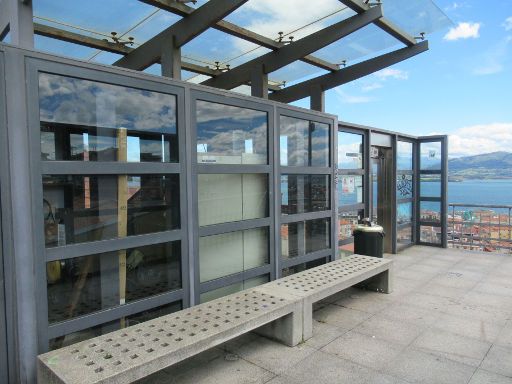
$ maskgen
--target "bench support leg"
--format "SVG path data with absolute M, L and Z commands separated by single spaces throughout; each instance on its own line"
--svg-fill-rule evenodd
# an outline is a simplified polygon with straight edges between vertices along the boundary
M 363 282 L 358 285 L 359 287 L 375 291 L 390 294 L 393 290 L 393 270 L 391 265 L 390 269 L 380 273 L 380 274 L 374 276 Z
M 304 298 L 303 301 L 303 341 L 310 339 L 313 335 L 313 302 L 308 298 Z
M 268 338 L 276 340 L 288 346 L 292 347 L 297 345 L 301 342 L 303 337 L 303 321 L 302 308 L 298 306 L 297 310 L 258 329 L 254 330 L 255 333 Z

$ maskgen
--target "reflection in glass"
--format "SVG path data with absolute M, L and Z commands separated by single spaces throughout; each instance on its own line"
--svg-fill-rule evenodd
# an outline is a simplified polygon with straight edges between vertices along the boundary
M 364 194 L 363 185 L 363 176 L 341 176 L 337 185 L 338 195 L 338 202 L 340 207 L 348 205 L 360 204 L 364 202 L 363 192 Z
M 46 268 L 47 275 L 48 319 L 50 324 L 84 315 L 101 310 L 115 307 L 124 302 L 128 303 L 161 293 L 181 289 L 181 256 L 180 241 L 172 242 L 139 247 L 112 252 L 57 261 L 48 262 Z M 120 267 L 126 274 L 126 283 L 124 287 L 120 287 Z M 122 260 L 126 260 L 126 266 L 122 267 Z
M 339 228 L 339 236 L 338 234 L 339 241 L 341 241 L 352 238 L 354 229 L 364 217 L 364 210 L 358 210 L 356 211 L 342 212 L 338 214 Z
M 203 226 L 222 223 L 268 217 L 269 213 L 268 208 L 268 176 L 265 174 L 200 174 L 198 177 L 198 199 L 199 225 Z
M 102 335 L 121 329 L 121 321 L 117 320 L 89 328 L 49 340 L 49 350 L 55 350 L 61 348 Z M 124 327 L 132 326 L 144 321 L 147 321 L 182 310 L 182 305 L 181 301 L 164 305 L 139 313 L 129 316 L 123 318 Z
M 268 116 L 267 112 L 198 100 L 196 105 L 197 137 L 197 162 L 204 164 L 268 164 Z
M 441 142 L 427 142 L 423 143 L 420 143 L 420 170 L 441 170 L 442 148 Z
M 413 205 L 410 201 L 410 203 L 404 203 L 398 204 L 397 209 L 397 224 L 399 225 L 407 223 L 411 223 L 413 218 Z
M 363 161 L 364 135 L 338 131 L 338 169 L 363 169 Z
M 298 166 L 329 167 L 329 147 L 330 143 L 329 136 L 330 125 L 284 116 L 280 116 L 280 161 L 282 166 Z
M 281 175 L 281 208 L 282 214 L 292 214 L 312 212 L 328 210 L 330 206 L 330 196 L 329 183 L 330 177 L 327 175 Z
M 442 188 L 441 175 L 437 174 L 433 174 L 431 175 L 421 175 L 420 180 L 420 193 L 421 197 L 434 197 L 441 198 Z
M 397 174 L 397 199 L 408 199 L 413 198 L 414 188 L 413 179 L 414 181 L 413 175 L 403 174 Z
M 408 226 L 397 230 L 397 243 L 400 244 L 411 244 L 413 239 L 412 234 L 412 226 Z
M 294 274 L 300 272 L 316 267 L 317 267 L 326 263 L 326 258 L 322 258 L 314 260 L 308 262 L 285 268 L 283 268 L 282 273 L 282 277 L 286 277 Z
M 41 160 L 113 161 L 142 162 L 178 162 L 178 141 L 176 123 L 176 97 L 171 95 L 52 74 L 43 73 L 39 74 L 39 97 L 41 128 Z
M 225 296 L 236 293 L 243 290 L 253 288 L 260 285 L 264 284 L 270 281 L 269 275 L 260 276 L 242 281 L 234 284 L 223 287 L 210 291 L 200 294 L 200 303 L 207 302 Z
M 420 204 L 420 220 L 424 222 L 432 222 L 441 223 L 441 203 L 437 202 L 421 201 Z
M 292 258 L 305 255 L 306 254 L 330 248 L 330 219 L 326 218 L 286 224 L 281 225 L 281 253 L 283 258 Z
M 43 190 L 44 226 L 46 246 L 50 247 L 136 235 L 171 230 L 180 227 L 179 175 L 121 175 L 117 176 L 107 175 L 93 175 L 89 176 L 77 175 L 43 175 Z
M 401 141 L 397 141 L 397 170 L 402 171 L 408 171 L 413 170 L 413 144 L 409 142 Z
M 269 263 L 269 234 L 268 228 L 257 228 L 248 230 L 228 233 L 210 236 L 200 237 L 199 242 L 199 259 L 200 281 L 204 282 L 241 272 L 264 265 Z

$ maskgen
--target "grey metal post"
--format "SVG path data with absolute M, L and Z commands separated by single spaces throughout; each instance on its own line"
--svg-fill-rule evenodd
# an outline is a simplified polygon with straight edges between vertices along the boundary
M 2 0 L 2 4 L 7 5 L 9 16 L 9 23 L 8 30 L 10 34 L 10 40 L 11 44 L 17 46 L 25 48 L 34 48 L 34 36 L 33 19 L 32 2 L 29 0 L 22 1 L 18 0 Z M 5 30 L 0 31 L 0 35 L 5 34 Z
M 173 37 L 172 43 L 162 47 L 161 60 L 161 64 L 162 76 L 169 77 L 180 80 L 181 78 L 181 71 L 182 67 L 181 62 L 181 48 L 176 46 L 175 41 L 175 37 Z
M 320 86 L 317 85 L 312 87 L 310 98 L 310 108 L 311 110 L 315 110 L 321 112 L 325 112 L 325 93 Z
M 268 74 L 264 73 L 263 66 L 257 66 L 252 70 L 251 75 L 251 95 L 257 97 L 268 99 Z

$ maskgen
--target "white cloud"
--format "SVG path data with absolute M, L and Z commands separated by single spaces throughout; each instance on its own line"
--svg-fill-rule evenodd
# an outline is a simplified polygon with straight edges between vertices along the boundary
M 476 75 L 491 75 L 502 72 L 504 69 L 504 64 L 506 60 L 509 50 L 509 46 L 512 41 L 512 36 L 507 36 L 507 37 L 499 41 L 493 46 L 484 52 L 481 58 L 477 67 L 472 71 Z
M 471 126 L 458 129 L 449 137 L 449 151 L 450 157 L 456 157 L 503 151 L 510 152 L 512 149 L 512 123 L 491 123 L 493 124 Z
M 454 41 L 462 39 L 475 38 L 475 39 L 480 37 L 479 30 L 480 32 L 481 23 L 461 22 L 455 27 L 452 27 L 449 31 L 444 37 L 444 39 L 450 41 Z
M 406 80 L 410 77 L 409 76 L 408 72 L 402 70 L 390 68 L 385 69 L 375 73 L 375 76 L 382 80 L 385 80 L 389 78 L 400 80 Z
M 454 11 L 462 7 L 463 5 L 464 4 L 455 2 L 450 5 L 445 7 L 444 10 L 447 11 Z
M 339 87 L 338 86 L 335 90 L 335 91 L 339 98 L 342 103 L 347 104 L 359 104 L 368 103 L 374 100 L 370 97 L 364 96 L 359 96 L 351 95 L 345 92 Z
M 512 31 L 512 16 L 506 19 L 504 24 L 503 25 L 506 31 Z
M 383 84 L 378 82 L 373 82 L 375 83 L 370 83 L 363 86 L 362 86 L 361 90 L 364 92 L 370 92 L 379 89 L 383 88 Z

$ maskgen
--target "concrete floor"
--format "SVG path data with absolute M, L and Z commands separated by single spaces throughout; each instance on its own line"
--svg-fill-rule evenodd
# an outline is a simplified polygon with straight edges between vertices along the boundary
M 314 337 L 293 349 L 252 334 L 246 335 L 152 376 L 140 383 L 228 384 L 241 383 L 295 384 L 360 383 L 384 384 L 389 383 L 512 384 L 512 256 L 463 252 L 418 246 L 389 257 L 395 260 L 395 291 L 389 295 L 350 289 L 318 304 L 315 314 Z

